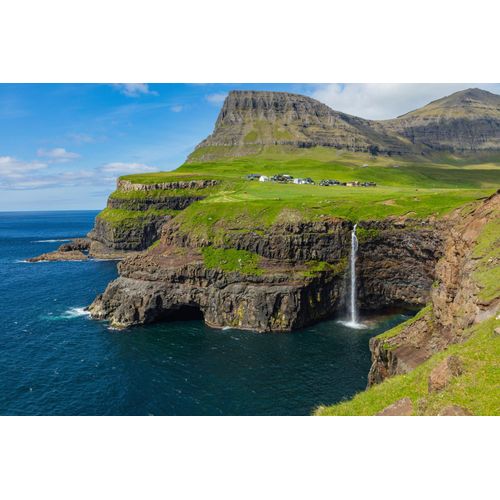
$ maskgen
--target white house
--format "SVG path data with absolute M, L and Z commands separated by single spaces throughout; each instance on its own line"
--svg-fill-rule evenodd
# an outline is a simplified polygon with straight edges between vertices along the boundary
M 269 181 L 269 177 L 264 175 L 262 175 L 259 177 L 259 181 L 262 182 L 267 182 Z

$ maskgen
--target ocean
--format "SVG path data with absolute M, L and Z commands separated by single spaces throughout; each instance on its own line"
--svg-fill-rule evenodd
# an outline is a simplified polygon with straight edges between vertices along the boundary
M 91 320 L 84 310 L 117 274 L 116 263 L 111 261 L 56 262 L 26 263 L 25 259 L 57 248 L 64 240 L 84 236 L 92 227 L 96 211 L 0 213 L 0 415 L 309 415 L 319 404 L 330 404 L 347 399 L 365 388 L 370 363 L 369 338 L 408 318 L 404 313 L 380 317 L 364 330 L 353 330 L 332 319 L 293 333 L 262 334 L 229 329 L 211 329 L 199 321 L 182 321 L 137 327 L 122 331 L 111 330 L 105 322 Z

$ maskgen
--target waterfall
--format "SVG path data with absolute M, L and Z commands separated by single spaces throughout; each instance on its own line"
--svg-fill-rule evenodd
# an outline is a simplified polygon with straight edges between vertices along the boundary
M 350 318 L 346 321 L 341 321 L 341 323 L 350 328 L 357 329 L 362 329 L 367 327 L 364 324 L 359 322 L 359 318 L 357 306 L 357 293 L 356 270 L 356 264 L 358 245 L 358 240 L 356 234 L 357 223 L 355 224 L 351 232 L 350 270 L 350 291 L 349 312 Z
M 357 296 L 356 277 L 356 262 L 358 246 L 358 240 L 356 234 L 357 223 L 355 224 L 352 230 L 351 235 L 351 242 L 350 265 L 350 322 L 352 326 L 358 325 Z

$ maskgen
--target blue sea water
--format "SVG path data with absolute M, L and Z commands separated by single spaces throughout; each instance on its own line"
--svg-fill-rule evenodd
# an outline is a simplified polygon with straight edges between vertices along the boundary
M 106 323 L 90 320 L 83 310 L 117 275 L 116 262 L 100 261 L 25 263 L 24 259 L 55 249 L 64 240 L 84 235 L 91 229 L 96 211 L 0 213 L 0 415 L 308 415 L 318 404 L 331 404 L 348 398 L 365 388 L 370 362 L 368 343 L 370 337 L 407 318 L 402 313 L 380 318 L 365 330 L 351 330 L 333 319 L 290 334 L 265 334 L 208 328 L 200 321 L 181 321 L 134 328 L 123 331 L 109 330 Z

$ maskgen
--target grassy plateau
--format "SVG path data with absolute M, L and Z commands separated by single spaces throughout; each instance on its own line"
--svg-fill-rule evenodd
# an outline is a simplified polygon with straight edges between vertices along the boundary
M 415 218 L 440 216 L 471 201 L 490 195 L 500 186 L 500 157 L 484 157 L 481 162 L 447 155 L 437 155 L 432 158 L 417 157 L 411 158 L 380 156 L 342 151 L 330 148 L 288 149 L 284 146 L 263 147 L 257 154 L 240 157 L 226 158 L 211 162 L 197 162 L 207 151 L 217 147 L 200 148 L 191 155 L 190 160 L 175 171 L 130 175 L 121 178 L 140 184 L 150 184 L 173 181 L 214 179 L 220 181 L 217 186 L 201 189 L 186 189 L 145 191 L 115 192 L 112 197 L 124 199 L 160 199 L 165 196 L 205 196 L 204 200 L 193 204 L 177 216 L 181 229 L 221 241 L 224 233 L 233 230 L 264 231 L 275 222 L 290 220 L 319 220 L 323 217 L 339 217 L 354 221 L 406 215 Z M 317 183 L 323 179 L 335 179 L 341 181 L 369 181 L 377 183 L 377 187 L 355 187 L 284 184 L 246 180 L 245 176 L 251 173 L 266 175 L 289 174 L 295 177 L 310 177 Z

